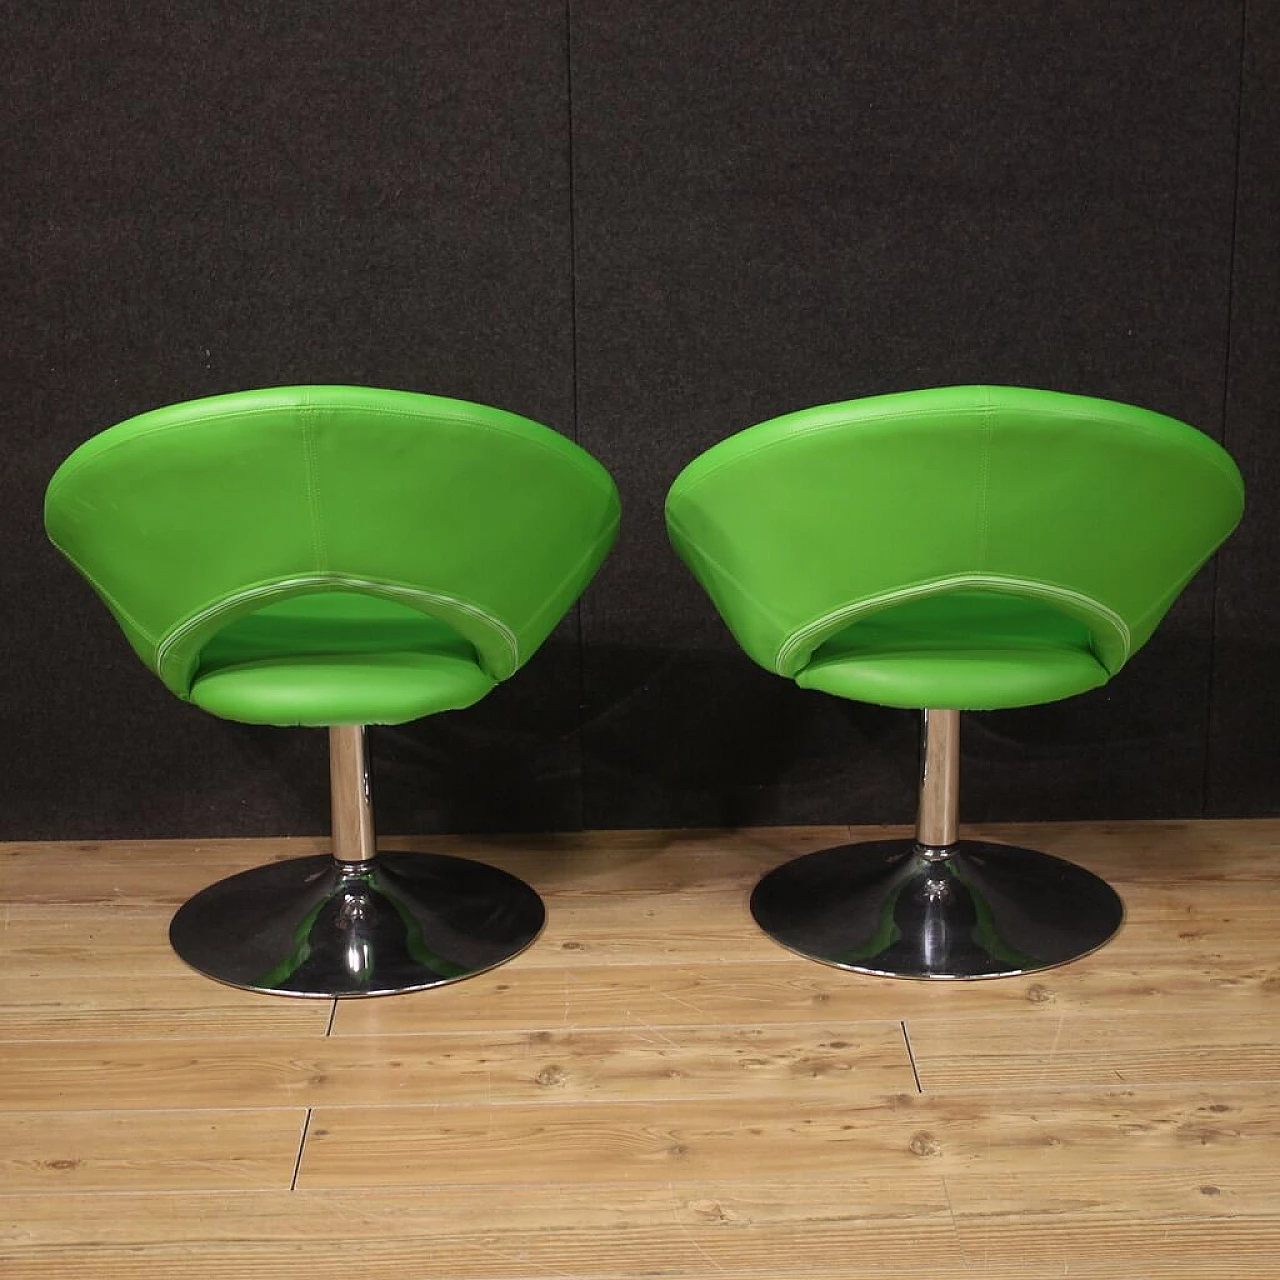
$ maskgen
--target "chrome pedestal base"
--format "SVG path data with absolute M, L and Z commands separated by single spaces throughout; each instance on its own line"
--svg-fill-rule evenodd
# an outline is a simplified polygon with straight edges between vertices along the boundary
M 1018 975 L 1059 965 L 1094 951 L 1114 934 L 1124 919 L 1122 901 L 1104 880 L 1067 861 L 1034 850 L 963 840 L 936 850 L 903 839 L 843 846 L 800 857 L 768 873 L 755 887 L 750 909 L 761 928 L 783 946 L 824 963 L 864 973 L 905 978 L 968 979 Z
M 540 898 L 524 881 L 485 864 L 441 855 L 386 852 L 364 862 L 343 863 L 324 855 L 279 862 L 231 876 L 198 893 L 175 914 L 169 936 L 176 953 L 195 969 L 221 982 L 254 991 L 313 997 L 372 996 L 427 988 L 459 980 L 500 964 L 526 948 L 540 932 L 546 915 Z

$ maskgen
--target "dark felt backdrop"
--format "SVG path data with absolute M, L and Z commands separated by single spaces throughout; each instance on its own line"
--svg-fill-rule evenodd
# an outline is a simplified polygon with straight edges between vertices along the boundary
M 482 399 L 539 419 L 579 440 L 616 474 L 626 510 L 619 548 L 583 602 L 523 673 L 474 709 L 372 734 L 383 830 L 471 830 L 909 819 L 916 731 L 911 715 L 806 694 L 747 663 L 666 545 L 660 503 L 674 473 L 705 446 L 752 422 L 811 403 L 964 380 L 1028 384 L 1126 399 L 1185 418 L 1227 442 L 1253 497 L 1245 527 L 1116 682 L 1095 694 L 1044 708 L 966 718 L 963 817 L 977 819 L 1274 813 L 1278 520 L 1265 495 L 1280 479 L 1277 425 L 1280 17 L 1261 1 L 893 3 L 474 0 L 464 3 L 101 0 L 44 7 L 3 3 L 9 73 L 3 129 L 6 182 L 1 594 L 7 616 L 0 838 L 240 835 L 323 831 L 328 810 L 323 734 L 221 723 L 174 701 L 127 650 L 103 608 L 43 541 L 39 507 L 46 478 L 75 444 L 114 421 L 159 404 L 254 385 L 339 380 Z

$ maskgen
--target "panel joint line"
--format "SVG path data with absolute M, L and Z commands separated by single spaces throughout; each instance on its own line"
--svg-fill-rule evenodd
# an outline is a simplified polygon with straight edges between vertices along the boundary
M 308 1106 L 301 1134 L 296 1158 L 289 1189 L 291 1192 L 296 1191 L 300 1168 L 313 1112 L 312 1108 Z
M 906 1020 L 901 1020 L 901 1026 L 906 1050 L 912 1070 L 917 1093 L 924 1094 L 917 1065 L 910 1040 Z

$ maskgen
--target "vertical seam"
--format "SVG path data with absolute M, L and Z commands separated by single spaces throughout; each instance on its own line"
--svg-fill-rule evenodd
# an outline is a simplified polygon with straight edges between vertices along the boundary
M 978 549 L 977 563 L 980 570 L 986 570 L 988 566 L 989 534 L 989 484 L 993 430 L 992 406 L 990 391 L 983 388 L 983 441 L 978 490 Z
M 311 522 L 311 539 L 314 569 L 320 573 L 328 570 L 328 554 L 324 533 L 319 484 L 317 454 L 314 430 L 316 411 L 312 406 L 304 405 L 300 409 L 303 435 L 303 446 L 308 504 Z

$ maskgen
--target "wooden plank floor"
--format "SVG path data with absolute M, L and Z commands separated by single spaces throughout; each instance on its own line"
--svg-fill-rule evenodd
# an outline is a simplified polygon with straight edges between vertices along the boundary
M 7 1280 L 133 1277 L 486 1280 L 858 1276 L 1116 1280 L 1280 1279 L 1280 821 L 995 827 L 976 833 L 1047 849 L 1107 875 L 1127 902 L 1123 932 L 1095 956 L 1030 979 L 930 985 L 861 978 L 797 959 L 756 932 L 745 903 L 756 877 L 794 853 L 887 833 L 830 828 L 430 840 L 431 849 L 481 857 L 526 877 L 547 899 L 549 926 L 531 950 L 493 973 L 433 992 L 369 1001 L 305 1001 L 238 993 L 188 972 L 167 948 L 172 908 L 205 883 L 259 862 L 316 851 L 319 841 L 0 845 L 0 1274 Z

